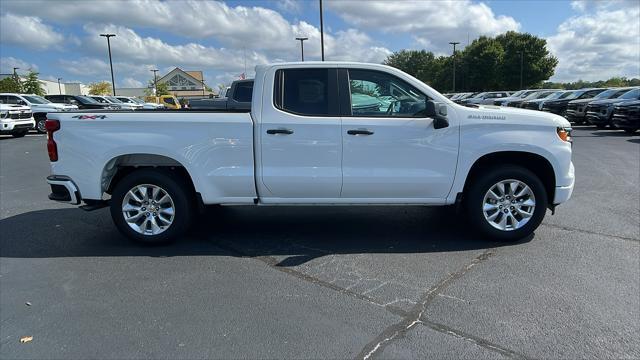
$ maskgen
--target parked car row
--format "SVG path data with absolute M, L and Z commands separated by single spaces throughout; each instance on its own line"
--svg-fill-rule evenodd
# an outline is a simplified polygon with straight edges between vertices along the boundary
M 640 120 L 638 119 L 640 94 L 640 87 L 619 87 L 617 88 L 587 88 L 575 90 L 543 89 L 532 89 L 522 90 L 512 93 L 501 91 L 474 93 L 467 93 L 447 94 L 451 101 L 467 106 L 488 105 L 515 107 L 548 112 L 563 116 L 572 123 L 577 125 L 586 124 L 596 125 L 600 130 L 609 126 L 632 133 L 640 129 Z
M 45 124 L 47 113 L 64 111 L 81 110 L 127 110 L 150 109 L 165 109 L 164 104 L 145 102 L 135 97 L 115 96 L 50 95 L 42 96 L 33 94 L 1 93 L 0 97 L 1 113 L 0 133 L 13 135 L 17 137 L 25 136 L 29 129 L 34 129 L 41 133 L 46 133 Z M 30 126 L 26 126 L 29 121 L 34 123 Z

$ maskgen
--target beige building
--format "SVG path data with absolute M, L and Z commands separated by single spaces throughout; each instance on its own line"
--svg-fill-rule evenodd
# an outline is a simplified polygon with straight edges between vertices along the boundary
M 209 94 L 216 95 L 216 92 L 211 92 L 206 90 L 202 71 L 185 71 L 177 67 L 163 76 L 157 78 L 158 84 L 166 83 L 169 93 L 180 99 L 185 98 L 196 98 L 209 97 Z M 148 92 L 152 92 L 152 89 L 146 88 L 117 88 L 116 93 L 120 96 L 132 96 L 144 98 Z

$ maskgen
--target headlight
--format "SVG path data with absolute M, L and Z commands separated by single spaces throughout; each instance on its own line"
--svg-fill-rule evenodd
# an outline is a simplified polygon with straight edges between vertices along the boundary
M 539 104 L 538 107 L 539 110 L 542 110 L 543 108 L 544 103 L 543 102 Z
M 9 116 L 9 112 L 7 111 L 3 111 L 1 112 L 0 113 L 0 118 L 5 119 L 3 118 L 8 118 Z

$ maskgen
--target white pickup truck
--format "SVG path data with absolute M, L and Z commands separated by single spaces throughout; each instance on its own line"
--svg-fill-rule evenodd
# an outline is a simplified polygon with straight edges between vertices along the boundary
M 52 175 L 47 178 L 52 190 L 49 199 L 76 204 L 85 203 L 85 210 L 110 205 L 112 218 L 120 231 L 132 239 L 148 242 L 169 241 L 185 231 L 200 205 L 459 205 L 478 231 L 495 240 L 512 241 L 530 235 L 541 222 L 547 210 L 570 199 L 574 184 L 570 124 L 561 116 L 537 111 L 492 106 L 464 107 L 454 103 L 417 79 L 394 68 L 375 64 L 331 62 L 305 62 L 257 66 L 250 112 L 214 111 L 97 112 L 51 113 L 46 124 Z

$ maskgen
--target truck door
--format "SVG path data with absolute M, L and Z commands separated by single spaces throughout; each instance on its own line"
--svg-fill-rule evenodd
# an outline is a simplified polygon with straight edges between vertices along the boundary
M 409 83 L 389 73 L 363 69 L 339 69 L 339 84 L 341 93 L 348 93 L 346 101 L 341 101 L 342 107 L 347 107 L 342 120 L 343 158 L 342 165 L 343 175 L 342 198 L 380 198 L 382 202 L 411 202 L 420 199 L 444 199 L 449 193 L 455 174 L 459 144 L 458 125 L 453 116 L 449 116 L 450 126 L 434 130 L 433 119 L 424 116 L 425 102 L 428 97 Z
M 259 189 L 266 190 L 260 192 L 264 202 L 274 201 L 274 198 L 285 198 L 295 202 L 296 198 L 318 199 L 339 198 L 342 181 L 341 163 L 342 159 L 342 144 L 340 120 L 337 101 L 337 74 L 335 68 L 297 68 L 276 70 L 274 79 L 272 100 L 265 98 L 262 107 L 262 120 L 259 126 L 261 167 Z M 271 82 L 267 82 L 263 91 L 271 94 L 273 89 L 267 89 Z

